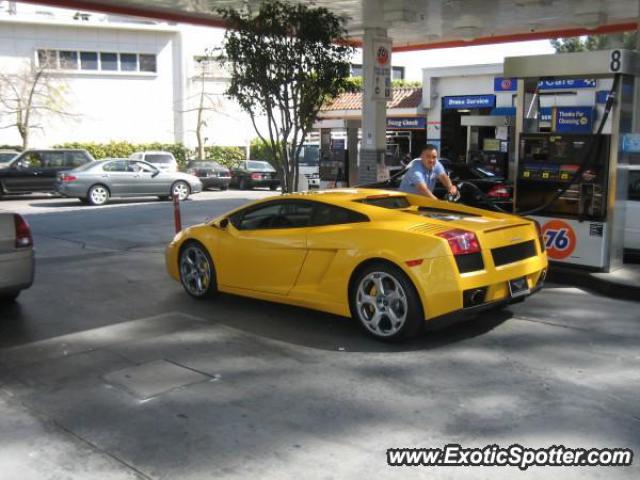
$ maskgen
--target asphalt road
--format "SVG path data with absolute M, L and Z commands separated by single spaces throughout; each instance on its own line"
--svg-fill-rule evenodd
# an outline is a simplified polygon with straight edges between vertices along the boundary
M 393 447 L 440 447 L 453 442 L 469 447 L 518 443 L 524 446 L 625 447 L 640 453 L 640 328 L 637 303 L 613 300 L 578 289 L 551 285 L 524 303 L 400 345 L 386 345 L 366 337 L 352 321 L 307 310 L 223 295 L 213 301 L 192 301 L 164 271 L 163 249 L 174 233 L 171 203 L 154 201 L 127 201 L 96 208 L 57 198 L 31 197 L 0 202 L 0 207 L 25 214 L 34 232 L 38 258 L 36 283 L 14 305 L 0 307 L 0 462 L 3 479 L 102 478 L 200 479 L 205 478 L 515 478 L 640 478 L 637 459 L 632 467 L 533 467 L 524 472 L 512 467 L 387 467 L 386 450 Z M 207 192 L 182 205 L 185 226 L 272 192 Z

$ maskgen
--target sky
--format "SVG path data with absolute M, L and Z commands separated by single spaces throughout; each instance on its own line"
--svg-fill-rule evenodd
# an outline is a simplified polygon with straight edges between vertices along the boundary
M 505 57 L 514 56 L 551 54 L 555 52 L 548 40 L 533 41 L 453 48 L 427 50 L 412 52 L 400 52 L 392 54 L 392 65 L 405 67 L 405 79 L 412 81 L 422 81 L 422 69 L 427 68 L 494 63 L 502 63 Z

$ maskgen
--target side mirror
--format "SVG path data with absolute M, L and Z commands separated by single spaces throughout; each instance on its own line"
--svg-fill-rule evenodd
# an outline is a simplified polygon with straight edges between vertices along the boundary
M 223 218 L 219 223 L 219 227 L 220 229 L 225 230 L 227 227 L 229 223 L 229 219 L 227 218 Z

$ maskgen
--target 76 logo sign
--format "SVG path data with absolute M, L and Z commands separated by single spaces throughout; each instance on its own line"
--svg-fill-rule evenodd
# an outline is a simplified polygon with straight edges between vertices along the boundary
M 575 233 L 573 229 L 568 223 L 558 220 L 551 220 L 542 226 L 543 236 L 548 256 L 552 259 L 559 260 L 563 259 L 571 255 L 575 249 L 577 241 Z

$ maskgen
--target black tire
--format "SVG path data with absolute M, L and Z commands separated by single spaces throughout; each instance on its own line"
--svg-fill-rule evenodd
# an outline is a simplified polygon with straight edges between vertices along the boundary
M 94 184 L 88 191 L 87 197 L 87 201 L 90 205 L 99 206 L 105 205 L 109 201 L 110 195 L 109 188 L 102 184 Z
M 223 186 L 220 187 L 220 191 L 224 191 L 228 190 L 228 186 L 223 185 Z
M 195 299 L 202 299 L 214 297 L 217 293 L 217 280 L 215 266 L 207 250 L 201 243 L 192 240 L 187 242 L 181 247 L 178 259 L 178 267 L 181 283 L 186 292 Z M 188 279 L 189 270 L 188 262 L 183 262 L 184 256 L 188 256 L 197 264 L 193 266 L 200 274 L 205 274 L 204 270 L 198 269 L 197 261 L 206 261 L 208 273 L 208 282 L 201 289 L 196 278 Z
M 184 193 L 183 194 L 182 198 L 180 198 L 180 201 L 184 201 L 188 199 L 191 193 L 191 189 L 188 183 L 184 181 L 180 180 L 178 180 L 172 184 L 170 192 L 171 192 L 172 199 L 174 195 L 177 188 L 181 188 Z
M 358 270 L 352 280 L 349 292 L 349 303 L 352 316 L 369 335 L 379 340 L 387 342 L 397 342 L 417 336 L 423 331 L 425 323 L 425 316 L 419 296 L 413 283 L 401 269 L 391 263 L 379 261 L 379 262 L 371 263 Z M 380 301 L 376 300 L 375 304 L 366 302 L 358 305 L 362 290 L 367 291 L 367 285 L 374 287 L 376 280 L 380 280 L 391 296 L 395 293 L 399 297 L 391 300 L 383 296 Z M 388 312 L 393 312 L 397 319 L 399 314 L 404 317 L 404 321 L 397 320 L 395 326 Z M 380 314 L 377 328 L 374 328 L 374 316 L 373 311 Z M 380 299 L 380 295 L 368 292 L 369 298 L 374 297 Z
M 0 303 L 11 303 L 15 302 L 19 295 L 20 295 L 21 291 L 17 291 L 13 292 L 10 292 L 2 294 L 0 294 Z
M 271 191 L 273 191 L 277 190 L 278 186 L 276 185 L 270 185 L 270 187 L 269 187 Z

